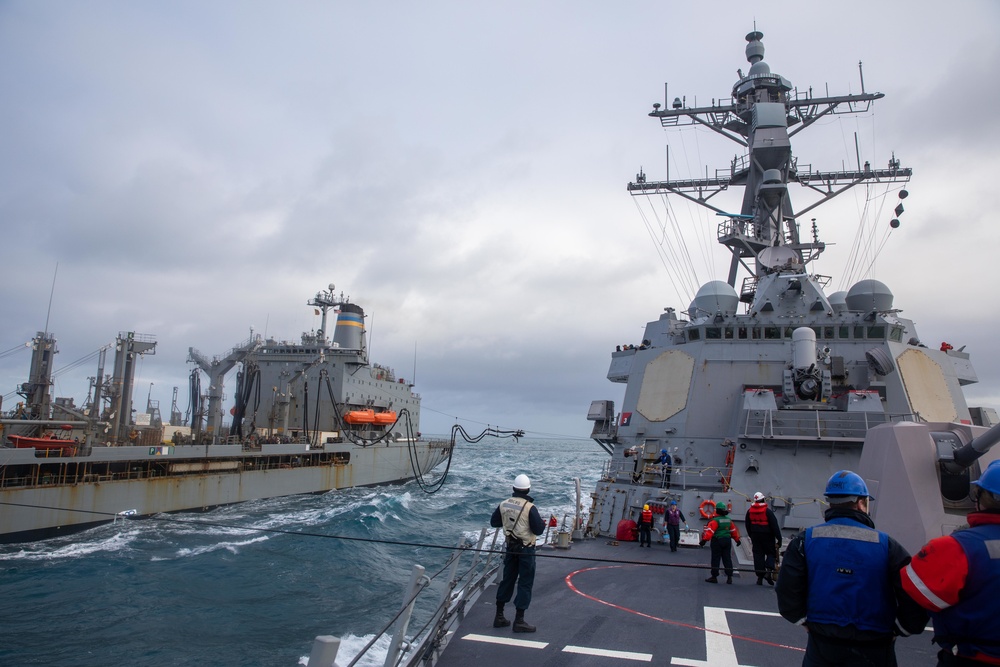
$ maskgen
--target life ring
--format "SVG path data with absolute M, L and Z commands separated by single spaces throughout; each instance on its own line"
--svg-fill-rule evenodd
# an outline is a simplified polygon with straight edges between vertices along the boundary
M 702 517 L 706 519 L 709 519 L 715 516 L 715 502 L 709 499 L 705 499 L 699 506 L 699 511 Z M 707 511 L 706 507 L 711 510 L 711 512 Z

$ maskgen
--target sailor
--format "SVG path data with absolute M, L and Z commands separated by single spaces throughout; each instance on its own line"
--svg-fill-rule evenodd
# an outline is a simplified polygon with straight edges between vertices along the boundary
M 769 585 L 774 585 L 772 574 L 774 570 L 777 551 L 782 543 L 782 537 L 776 516 L 765 501 L 765 495 L 761 492 L 756 492 L 753 497 L 753 501 L 746 514 L 745 521 L 746 532 L 751 541 L 755 572 L 757 576 L 756 584 L 761 585 L 766 580 Z
M 504 606 L 513 597 L 516 583 L 517 594 L 514 599 L 516 614 L 512 632 L 525 633 L 535 632 L 537 628 L 524 622 L 524 614 L 530 603 L 535 570 L 535 549 L 536 537 L 544 532 L 545 524 L 529 495 L 530 481 L 526 474 L 519 474 L 514 480 L 512 497 L 499 504 L 491 518 L 491 527 L 502 527 L 506 538 L 506 551 L 504 557 L 503 577 L 497 589 L 496 602 L 497 607 L 493 628 L 507 627 L 512 624 L 503 615 Z
M 897 541 L 876 529 L 868 513 L 870 496 L 864 480 L 854 472 L 841 469 L 829 479 L 825 491 L 830 507 L 825 514 L 826 522 L 809 528 L 792 538 L 779 573 L 776 589 L 779 612 L 787 621 L 805 625 L 808 631 L 808 642 L 802 665 L 865 665 L 895 667 L 895 635 L 919 634 L 927 621 L 927 613 L 907 596 L 901 585 L 900 572 L 909 562 L 909 554 Z
M 686 529 L 688 527 L 685 516 L 678 507 L 676 501 L 671 501 L 669 507 L 665 513 L 664 518 L 664 524 L 669 535 L 670 552 L 676 552 L 679 543 L 680 533 L 680 524 L 683 523 Z
M 672 463 L 670 454 L 668 453 L 666 449 L 661 449 L 660 455 L 656 462 L 661 468 L 663 483 L 660 488 L 666 488 L 670 486 L 670 481 L 672 469 Z
M 737 546 L 741 545 L 741 538 L 737 527 L 728 515 L 729 510 L 725 502 L 716 503 L 716 515 L 711 518 L 703 531 L 699 545 L 701 546 L 710 541 L 711 551 L 711 576 L 704 581 L 711 583 L 718 583 L 720 559 L 727 575 L 727 584 L 732 584 L 733 569 L 732 554 L 732 543 L 734 539 Z
M 1000 590 L 1000 461 L 994 461 L 973 485 L 971 494 L 976 504 L 976 510 L 967 516 L 969 527 L 932 540 L 921 549 L 901 574 L 903 588 L 914 600 L 931 613 L 934 630 L 934 642 L 942 646 L 937 662 L 938 667 L 1000 665 L 1000 616 L 996 613 Z
M 639 541 L 639 547 L 647 546 L 651 548 L 651 532 L 653 525 L 653 515 L 649 505 L 645 504 L 640 514 L 640 519 L 638 523 Z

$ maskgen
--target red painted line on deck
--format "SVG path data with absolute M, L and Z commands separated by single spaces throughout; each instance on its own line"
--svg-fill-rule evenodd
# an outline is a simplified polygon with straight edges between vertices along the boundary
M 725 636 L 732 638 L 778 648 L 782 648 L 802 652 L 806 649 L 797 647 L 714 630 L 692 624 L 674 620 L 662 618 L 655 616 L 601 599 L 583 592 L 573 584 L 572 579 L 575 575 L 586 572 L 613 568 L 624 567 L 619 565 L 584 568 L 570 573 L 564 579 L 567 585 L 574 593 L 593 601 L 621 611 L 639 616 L 662 623 Z

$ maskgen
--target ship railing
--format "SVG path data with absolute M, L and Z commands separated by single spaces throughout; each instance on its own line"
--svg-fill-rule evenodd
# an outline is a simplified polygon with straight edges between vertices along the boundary
M 383 665 L 409 667 L 419 664 L 434 666 L 467 611 L 497 576 L 503 551 L 496 547 L 501 531 L 483 528 L 475 545 L 470 545 L 463 536 L 442 568 L 429 577 L 421 565 L 413 565 L 400 610 L 344 667 L 352 667 L 367 656 L 378 639 L 384 636 L 390 636 L 390 644 Z M 310 667 L 332 667 L 336 659 L 340 640 L 333 635 L 315 637 L 309 660 Z M 434 581 L 443 582 L 444 590 L 437 593 L 439 597 L 432 613 L 414 633 L 407 633 L 418 598 L 423 594 L 432 595 L 436 592 L 432 585 Z M 488 548 L 483 548 L 492 533 L 492 538 Z M 460 569 L 463 562 L 467 563 L 466 569 Z
M 689 465 L 674 465 L 668 468 L 653 462 L 648 462 L 636 468 L 634 463 L 627 460 L 610 460 L 605 462 L 602 473 L 602 481 L 650 486 L 656 486 L 663 489 L 685 490 L 689 488 L 709 489 L 714 488 L 722 489 L 725 485 L 723 481 L 726 470 L 719 466 Z
M 903 421 L 918 421 L 914 413 L 854 412 L 809 410 L 747 410 L 743 422 L 741 437 L 748 439 L 787 440 L 797 440 L 809 439 L 833 441 L 863 442 L 868 430 L 878 425 Z

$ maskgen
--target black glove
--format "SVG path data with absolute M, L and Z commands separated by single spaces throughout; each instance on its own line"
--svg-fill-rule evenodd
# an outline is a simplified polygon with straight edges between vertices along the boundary
M 736 544 L 737 546 L 741 546 L 741 542 L 740 540 L 736 540 Z
M 699 543 L 699 547 L 703 547 L 705 544 L 705 540 L 700 540 Z

